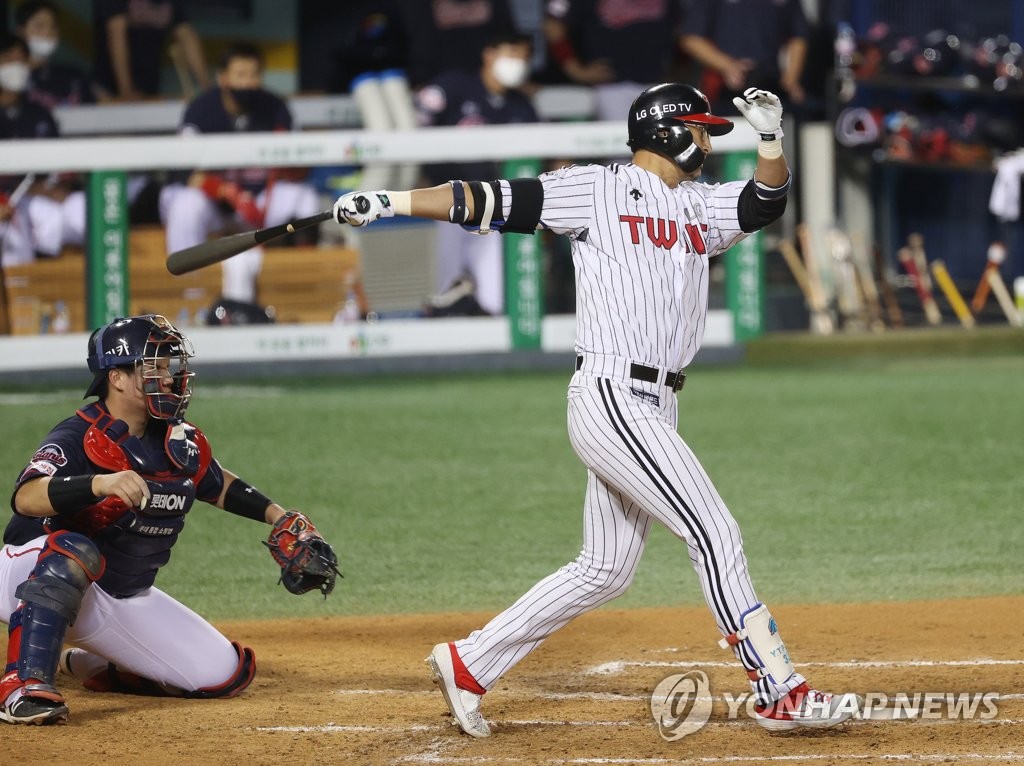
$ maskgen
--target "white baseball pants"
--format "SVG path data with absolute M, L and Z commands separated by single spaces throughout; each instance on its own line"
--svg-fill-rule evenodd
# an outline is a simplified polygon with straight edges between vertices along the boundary
M 65 641 L 90 653 L 80 663 L 84 668 L 93 667 L 97 673 L 111 662 L 120 670 L 128 671 L 160 683 L 187 690 L 216 687 L 231 679 L 237 669 L 239 658 L 231 643 L 203 618 L 165 593 L 154 587 L 133 598 L 116 599 L 94 584 L 86 590 L 76 622 L 68 630 Z M 14 590 L 28 578 L 45 543 L 45 536 L 20 546 L 5 545 L 0 551 L 0 619 L 6 622 L 19 604 Z
M 632 582 L 652 522 L 659 522 L 686 543 L 689 559 L 699 578 L 704 597 L 723 636 L 737 631 L 741 614 L 760 603 L 751 583 L 739 528 L 693 452 L 677 433 L 678 408 L 675 393 L 665 385 L 630 379 L 628 359 L 585 354 L 583 367 L 571 380 L 568 395 L 568 427 L 572 446 L 589 471 L 584 510 L 584 545 L 577 558 L 544 579 L 481 629 L 454 644 L 460 657 L 476 681 L 487 690 L 550 635 L 576 617 L 620 596 Z M 782 684 L 773 685 L 765 678 L 750 684 L 763 701 L 777 699 L 804 681 L 800 674 L 794 674 Z M 748 672 L 758 667 L 742 643 L 733 649 Z

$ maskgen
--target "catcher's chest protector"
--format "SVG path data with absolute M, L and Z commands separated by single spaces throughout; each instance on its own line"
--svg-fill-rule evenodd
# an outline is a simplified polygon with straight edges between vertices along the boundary
M 94 539 L 107 561 L 107 569 L 99 582 L 105 591 L 120 597 L 134 595 L 151 586 L 159 569 L 169 560 L 171 550 L 184 526 L 185 517 L 196 499 L 196 485 L 209 467 L 212 457 L 208 444 L 201 432 L 188 424 L 170 424 L 162 446 L 149 434 L 142 439 L 128 435 L 126 423 L 112 418 L 102 405 L 93 404 L 76 413 L 92 424 L 84 436 L 84 449 L 89 460 L 100 472 L 137 471 L 146 481 L 152 494 L 144 509 L 132 509 L 115 496 L 108 497 L 77 513 L 66 517 L 50 517 L 50 528 L 78 531 Z

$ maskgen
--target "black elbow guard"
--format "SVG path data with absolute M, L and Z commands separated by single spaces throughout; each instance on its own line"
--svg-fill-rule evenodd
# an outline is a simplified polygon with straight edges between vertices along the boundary
M 792 179 L 788 179 L 782 187 L 775 188 L 766 186 L 751 179 L 741 191 L 738 202 L 738 221 L 742 231 L 749 233 L 759 230 L 782 216 L 786 208 L 788 191 Z
M 540 221 L 544 197 L 542 182 L 536 178 L 510 179 L 510 210 L 508 218 L 501 228 L 501 232 L 508 232 L 528 234 L 534 234 Z

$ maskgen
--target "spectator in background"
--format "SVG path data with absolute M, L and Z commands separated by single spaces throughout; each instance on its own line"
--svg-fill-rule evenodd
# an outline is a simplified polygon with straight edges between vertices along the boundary
M 299 7 L 299 89 L 304 92 L 346 93 L 350 91 L 352 80 L 360 74 L 406 68 L 408 44 L 403 26 L 399 0 L 348 0 L 340 4 L 335 0 L 301 0 Z
M 56 178 L 38 179 L 33 175 L 22 177 L 0 177 L 0 229 L 2 265 L 6 267 L 30 262 L 38 256 L 51 257 L 59 255 L 65 244 L 82 244 L 85 227 L 85 199 L 82 191 L 74 191 Z M 56 138 L 59 132 L 57 125 L 48 109 L 29 100 L 26 95 L 30 74 L 30 51 L 24 40 L 9 33 L 0 32 L 0 140 L 17 139 Z
M 546 0 L 543 32 L 548 46 L 550 62 L 568 82 L 595 86 L 596 119 L 622 121 L 637 93 L 648 86 L 665 80 L 673 63 L 678 39 L 679 0 Z
M 455 70 L 473 73 L 479 69 L 482 47 L 486 41 L 517 28 L 507 0 L 407 0 L 402 4 L 403 22 L 409 46 L 407 79 L 415 87 L 422 86 L 442 73 Z
M 96 100 L 93 84 L 84 71 L 70 64 L 53 62 L 52 58 L 60 45 L 60 11 L 56 4 L 47 0 L 28 0 L 17 7 L 14 15 L 17 34 L 26 41 L 30 54 L 30 76 L 27 94 L 30 100 L 51 110 L 58 106 L 92 103 Z
M 160 196 L 161 215 L 167 229 L 167 248 L 169 253 L 200 243 L 213 231 L 235 225 L 248 229 L 277 225 L 293 218 L 310 216 L 319 211 L 319 200 L 313 187 L 300 182 L 300 172 L 256 168 L 231 170 L 192 172 L 185 183 L 173 183 L 163 189 Z M 250 44 L 236 43 L 226 51 L 219 67 L 216 86 L 203 92 L 186 107 L 180 134 L 285 131 L 293 129 L 292 116 L 282 98 L 262 88 L 263 60 L 260 50 Z M 262 263 L 262 248 L 254 248 L 223 262 L 223 298 L 252 303 L 256 296 L 256 282 Z
M 168 36 L 179 48 L 188 70 L 200 89 L 208 87 L 210 82 L 205 59 L 198 35 L 185 15 L 185 0 L 94 0 L 95 77 L 99 85 L 118 100 L 129 101 L 158 96 L 160 92 L 161 59 Z
M 422 124 L 432 126 L 470 126 L 538 122 L 538 117 L 529 98 L 519 90 L 528 78 L 532 45 L 529 37 L 516 33 L 505 33 L 489 40 L 483 49 L 478 70 L 474 73 L 453 70 L 442 74 L 418 92 L 416 105 Z M 501 237 L 473 234 L 455 226 L 438 224 L 436 229 L 438 262 L 436 285 L 440 292 L 455 287 L 467 276 L 472 280 L 477 302 L 485 313 L 500 314 L 504 311 L 504 263 Z M 452 179 L 491 180 L 502 177 L 496 163 L 427 165 L 423 169 L 431 184 L 444 183 Z
M 808 24 L 800 0 L 689 0 L 683 25 L 682 48 L 704 68 L 699 85 L 708 98 L 714 112 L 736 113 L 732 100 L 752 84 L 780 95 L 784 103 L 798 110 L 806 98 L 801 83 L 807 50 Z

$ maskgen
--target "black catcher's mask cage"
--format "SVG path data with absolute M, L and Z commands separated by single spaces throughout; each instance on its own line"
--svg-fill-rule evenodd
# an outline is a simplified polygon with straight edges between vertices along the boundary
M 121 367 L 134 367 L 139 370 L 149 413 L 154 419 L 173 420 L 182 418 L 192 396 L 192 380 L 195 374 L 188 366 L 188 360 L 195 354 L 191 342 L 163 316 L 152 314 L 118 319 L 92 333 L 88 346 L 88 365 L 95 377 L 85 396 L 98 395 L 110 369 Z M 169 378 L 170 382 L 165 388 L 164 384 Z

